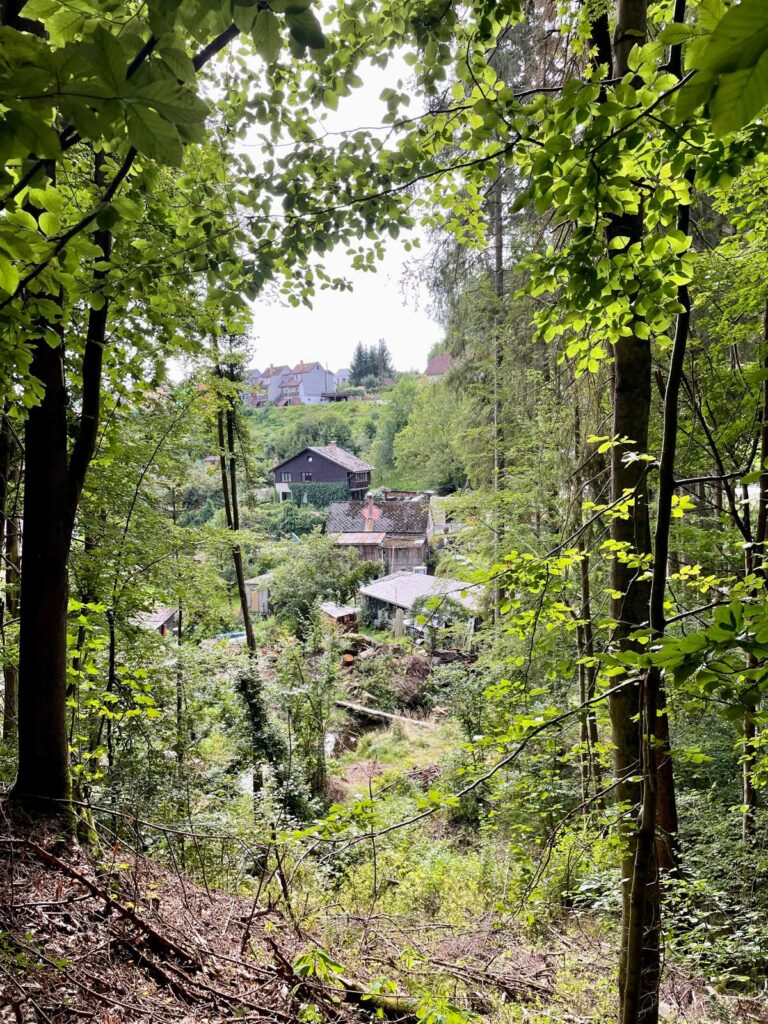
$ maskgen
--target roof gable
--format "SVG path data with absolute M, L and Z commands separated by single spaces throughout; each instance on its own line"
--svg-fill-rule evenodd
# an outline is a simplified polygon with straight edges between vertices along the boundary
M 434 356 L 429 362 L 424 373 L 428 376 L 433 376 L 442 375 L 446 373 L 452 368 L 454 361 L 451 355 L 445 351 Z

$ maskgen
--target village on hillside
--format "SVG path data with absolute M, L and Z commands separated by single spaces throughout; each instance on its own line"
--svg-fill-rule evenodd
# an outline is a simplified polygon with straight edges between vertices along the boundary
M 399 638 L 409 634 L 416 643 L 434 642 L 438 630 L 445 632 L 461 621 L 464 645 L 471 645 L 471 636 L 483 612 L 483 589 L 479 584 L 443 574 L 434 575 L 439 557 L 462 528 L 445 497 L 430 489 L 387 486 L 380 468 L 333 440 L 320 444 L 308 444 L 265 466 L 268 477 L 260 492 L 262 502 L 288 503 L 314 515 L 313 530 L 331 540 L 340 551 L 353 555 L 367 567 L 365 577 L 344 603 L 333 599 L 335 582 L 331 579 L 316 593 L 316 610 L 323 620 L 340 630 L 384 630 Z M 396 375 L 382 341 L 375 351 L 359 347 L 352 368 L 331 372 L 318 360 L 301 362 L 292 367 L 270 365 L 262 372 L 252 368 L 245 372 L 242 390 L 244 408 L 256 417 L 271 407 L 288 416 L 292 407 L 328 405 L 344 400 L 363 401 L 375 393 L 377 404 L 387 406 Z M 249 609 L 255 617 L 266 618 L 276 613 L 271 591 L 274 569 L 245 578 Z M 455 363 L 447 352 L 431 356 L 420 378 L 406 374 L 407 381 L 428 386 L 442 379 Z M 145 614 L 145 624 L 164 633 L 168 625 L 161 612 Z M 376 354 L 382 359 L 379 378 L 359 364 Z M 202 461 L 213 476 L 220 467 L 220 455 L 207 455 Z M 282 545 L 279 558 L 295 558 L 296 552 Z

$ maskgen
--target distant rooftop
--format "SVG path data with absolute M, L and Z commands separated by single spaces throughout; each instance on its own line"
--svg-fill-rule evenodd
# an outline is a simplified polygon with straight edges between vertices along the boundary
M 447 352 L 436 354 L 429 362 L 425 371 L 425 376 L 440 376 L 448 372 L 452 367 L 454 363 L 453 357 Z
M 480 610 L 482 592 L 480 586 L 453 578 L 428 576 L 424 574 L 401 571 L 378 579 L 360 588 L 359 593 L 367 597 L 408 610 L 422 597 L 448 597 L 458 602 L 470 611 L 475 612 Z
M 353 472 L 364 472 L 373 470 L 372 466 L 348 451 L 333 443 L 323 446 L 310 446 L 307 450 L 311 451 L 326 458 L 335 463 Z

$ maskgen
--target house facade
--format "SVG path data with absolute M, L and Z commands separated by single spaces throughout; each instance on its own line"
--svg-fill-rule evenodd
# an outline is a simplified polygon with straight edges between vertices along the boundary
M 308 447 L 274 467 L 273 472 L 274 483 L 281 500 L 289 500 L 293 498 L 292 485 L 338 484 L 344 486 L 351 498 L 362 498 L 370 488 L 372 467 L 358 457 L 335 444 Z
M 276 403 L 280 395 L 282 378 L 291 371 L 289 367 L 284 365 L 278 366 L 269 365 L 261 374 L 258 370 L 248 370 L 247 381 L 251 388 L 251 392 L 247 400 L 250 405 L 258 407 L 270 403 Z
M 281 389 L 281 396 L 276 404 L 317 404 L 321 402 L 323 394 L 334 393 L 337 387 L 336 376 L 332 371 L 324 369 L 319 361 L 298 363 L 284 378 Z
M 247 380 L 251 390 L 248 400 L 249 404 L 257 407 L 266 404 L 274 404 L 280 406 L 306 404 L 319 404 L 323 399 L 323 395 L 334 394 L 337 389 L 336 375 L 331 371 L 324 369 L 319 361 L 301 362 L 292 368 L 286 365 L 270 366 L 262 373 L 255 369 L 248 371 Z
M 405 501 L 375 500 L 371 497 L 364 501 L 356 500 L 331 503 L 325 530 L 330 535 L 335 536 L 337 545 L 356 548 L 361 559 L 380 562 L 388 573 L 425 566 L 429 551 L 430 515 L 428 502 L 423 500 Z

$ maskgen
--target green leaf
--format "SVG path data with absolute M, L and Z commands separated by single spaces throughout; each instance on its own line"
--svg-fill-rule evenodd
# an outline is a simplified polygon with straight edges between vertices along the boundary
M 194 65 L 190 57 L 180 48 L 171 47 L 162 51 L 161 54 L 162 59 L 175 76 L 182 81 L 186 82 L 191 81 L 195 78 L 195 70 Z
M 673 23 L 666 26 L 659 35 L 658 40 L 665 45 L 678 45 L 690 39 L 695 33 L 695 27 L 689 24 Z
M 768 49 L 754 66 L 723 75 L 710 102 L 710 108 L 714 134 L 719 137 L 736 130 L 751 122 L 768 103 Z
M 19 274 L 15 267 L 7 260 L 0 256 L 0 289 L 10 294 L 14 294 L 19 282 Z
M 716 26 L 706 46 L 698 57 L 697 67 L 715 73 L 731 72 L 748 68 L 756 64 L 768 47 L 768 7 L 764 0 L 744 0 L 737 6 L 731 7 Z
M 110 230 L 120 219 L 120 215 L 117 209 L 113 205 L 109 205 L 100 211 L 97 217 L 97 226 L 103 230 Z
M 178 166 L 182 163 L 183 149 L 179 134 L 174 126 L 150 108 L 136 104 L 129 104 L 126 116 L 129 137 L 132 144 L 140 152 L 162 163 Z
M 149 84 L 138 91 L 137 98 L 146 101 L 165 119 L 175 123 L 202 123 L 209 112 L 209 106 L 188 88 L 170 80 L 164 79 Z
M 278 59 L 282 46 L 282 39 L 279 22 L 274 13 L 269 10 L 260 10 L 256 18 L 252 35 L 255 48 L 267 63 L 273 63 Z
M 0 123 L 0 139 L 8 133 L 14 142 L 13 155 L 33 155 L 40 158 L 57 158 L 61 153 L 58 134 L 37 115 L 19 110 L 7 110 L 4 121 Z
M 682 87 L 678 93 L 675 111 L 675 118 L 678 123 L 684 122 L 702 105 L 708 101 L 716 85 L 717 79 L 715 75 L 708 72 L 698 72 Z
M 290 14 L 302 13 L 312 6 L 312 0 L 272 0 L 270 5 L 272 10 L 279 13 Z
M 258 7 L 254 4 L 237 4 L 233 6 L 233 21 L 237 28 L 243 33 L 250 34 L 253 28 L 258 12 Z
M 321 49 L 325 47 L 326 41 L 319 22 L 312 11 L 306 10 L 299 12 L 286 11 L 286 20 L 293 38 L 300 44 L 313 49 Z

